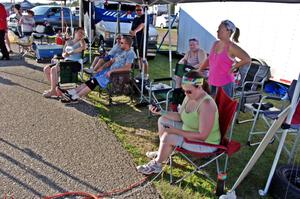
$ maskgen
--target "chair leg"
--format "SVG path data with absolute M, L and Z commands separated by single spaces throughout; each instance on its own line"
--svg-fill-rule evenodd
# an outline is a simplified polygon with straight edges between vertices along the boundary
M 173 167 L 172 162 L 173 154 L 171 154 L 169 158 L 170 168 L 170 184 L 173 184 L 173 175 L 172 170 L 173 168 L 172 165 Z
M 257 120 L 258 122 L 259 115 L 260 115 L 258 111 L 257 112 L 255 115 L 255 117 L 252 125 L 250 130 L 248 134 L 247 144 L 250 146 L 251 146 L 251 139 L 256 126 Z
M 216 164 L 217 174 L 221 173 L 220 172 L 219 161 L 220 160 L 216 159 Z
M 186 178 L 192 175 L 197 172 L 198 172 L 211 163 L 215 161 L 223 155 L 225 154 L 223 153 L 222 153 L 209 160 L 209 161 L 202 165 L 198 166 L 193 162 L 185 155 L 182 153 L 180 153 L 183 157 L 195 167 L 195 169 L 191 172 L 185 175 L 174 183 L 175 184 L 179 183 L 180 182 Z M 213 181 L 214 180 L 209 177 L 210 176 L 203 174 L 211 180 Z
M 300 127 L 297 132 L 296 131 L 297 135 L 296 137 L 290 153 L 289 155 L 288 164 L 292 163 L 291 162 L 294 158 L 295 153 L 299 143 L 298 143 L 300 139 Z

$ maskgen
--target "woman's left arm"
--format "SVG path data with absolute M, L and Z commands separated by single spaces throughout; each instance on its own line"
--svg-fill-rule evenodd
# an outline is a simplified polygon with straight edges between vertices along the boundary
M 235 44 L 234 44 L 230 46 L 229 51 L 229 52 L 232 57 L 236 57 L 240 60 L 239 61 L 235 63 L 232 69 L 232 71 L 234 71 L 238 69 L 240 67 L 250 63 L 251 61 L 251 59 L 247 52 L 245 51 L 237 45 Z
M 199 116 L 199 132 L 184 131 L 184 130 L 174 128 L 170 127 L 165 129 L 167 133 L 175 134 L 180 135 L 190 140 L 199 141 L 205 141 L 208 137 L 213 128 L 215 117 L 216 112 L 216 108 L 214 104 L 211 100 L 205 100 L 200 107 Z

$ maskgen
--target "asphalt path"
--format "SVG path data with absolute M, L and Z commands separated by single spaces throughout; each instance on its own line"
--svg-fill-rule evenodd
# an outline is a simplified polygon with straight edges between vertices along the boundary
M 97 194 L 110 191 L 114 189 L 124 189 L 145 177 L 136 172 L 134 163 L 130 154 L 126 152 L 106 124 L 99 121 L 96 107 L 85 100 L 77 104 L 64 104 L 54 99 L 46 99 L 42 97 L 43 90 L 49 89 L 49 84 L 45 79 L 42 72 L 44 64 L 38 64 L 33 60 L 28 58 L 22 59 L 14 54 L 11 61 L 0 61 L 0 198 L 12 196 L 16 199 L 40 198 L 70 191 L 79 191 Z M 161 198 L 155 188 L 151 185 L 141 189 L 134 189 L 134 193 L 126 195 L 126 198 Z

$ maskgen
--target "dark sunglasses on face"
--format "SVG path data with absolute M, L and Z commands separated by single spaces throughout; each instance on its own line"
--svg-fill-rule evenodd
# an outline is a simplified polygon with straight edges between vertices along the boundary
M 193 93 L 192 90 L 185 90 L 183 91 L 187 94 L 192 94 Z M 196 88 L 200 87 L 197 85 L 196 85 L 192 85 Z
M 137 9 L 134 11 L 138 11 L 136 12 L 141 11 L 142 11 L 142 9 Z
M 185 90 L 183 91 L 187 94 L 192 94 L 192 91 L 190 90 Z

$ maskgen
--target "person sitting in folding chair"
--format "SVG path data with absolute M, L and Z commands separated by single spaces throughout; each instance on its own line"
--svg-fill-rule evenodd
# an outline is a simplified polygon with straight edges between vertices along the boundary
M 96 56 L 90 68 L 86 68 L 82 69 L 85 70 L 83 71 L 89 74 L 97 73 L 99 68 L 103 66 L 104 63 L 109 61 L 113 58 L 117 56 L 123 52 L 123 49 L 121 47 L 121 41 L 122 35 L 118 34 L 116 38 L 116 43 L 108 53 L 107 55 L 102 58 L 100 56 Z
M 131 48 L 132 43 L 132 39 L 128 36 L 124 36 L 121 40 L 121 47 L 123 50 L 123 52 L 113 59 L 105 64 L 98 71 L 98 73 L 89 80 L 80 86 L 75 89 L 72 89 L 68 90 L 64 93 L 64 97 L 61 102 L 66 102 L 77 101 L 77 99 L 86 95 L 91 91 L 95 89 L 98 85 L 102 88 L 106 88 L 109 82 L 110 82 L 109 78 L 111 73 L 113 72 L 130 71 L 133 62 L 135 57 L 135 53 L 134 52 Z
M 81 59 L 82 55 L 82 51 L 86 49 L 86 44 L 84 40 L 84 29 L 80 27 L 78 27 L 75 32 L 75 36 L 73 40 L 68 40 L 64 48 L 64 53 L 61 55 L 64 57 L 64 61 L 69 62 L 77 62 Z M 46 66 L 43 70 L 46 77 L 50 82 L 51 84 L 51 89 L 44 92 L 43 95 L 44 97 L 49 98 L 53 96 L 59 96 L 60 94 L 56 92 L 56 88 L 58 83 L 58 75 L 60 71 L 59 61 L 58 63 L 54 63 Z
M 168 159 L 174 148 L 174 147 L 179 146 L 186 149 L 197 152 L 213 152 L 217 150 L 216 148 L 208 146 L 203 146 L 187 143 L 183 140 L 186 138 L 192 141 L 201 141 L 212 144 L 220 144 L 221 136 L 219 126 L 219 120 L 218 109 L 216 104 L 212 97 L 209 96 L 209 88 L 207 83 L 203 76 L 202 76 L 196 71 L 190 71 L 182 77 L 182 87 L 185 92 L 186 96 L 179 112 L 173 112 L 157 111 L 156 107 L 150 106 L 149 108 L 152 113 L 161 116 L 158 121 L 158 124 L 160 143 L 158 151 L 145 153 L 148 158 L 155 158 L 148 163 L 137 167 L 138 172 L 148 175 L 154 173 L 159 173 L 162 169 L 162 163 Z
M 189 50 L 185 55 L 178 63 L 178 64 L 191 66 L 192 68 L 197 69 L 199 68 L 202 63 L 206 60 L 207 56 L 205 51 L 199 47 L 199 41 L 195 38 L 191 38 L 193 39 L 189 39 Z M 180 88 L 181 87 L 181 83 L 182 77 L 177 75 L 175 77 L 176 84 L 176 88 Z

